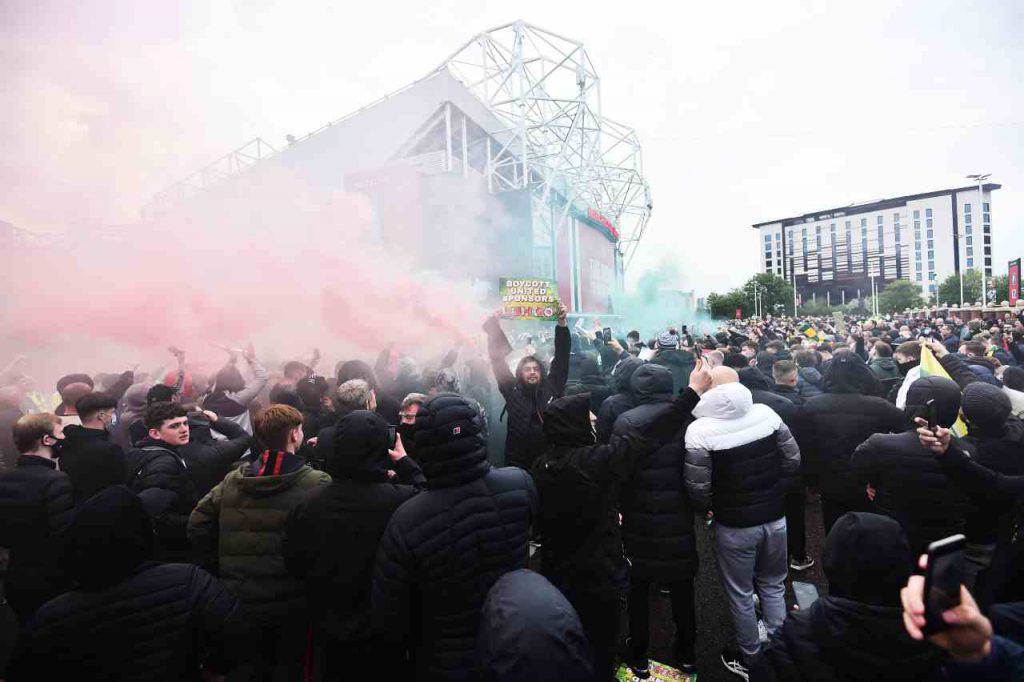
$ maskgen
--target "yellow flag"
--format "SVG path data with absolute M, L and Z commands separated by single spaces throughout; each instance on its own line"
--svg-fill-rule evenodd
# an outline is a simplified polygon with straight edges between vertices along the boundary
M 922 344 L 920 366 L 920 376 L 923 378 L 929 376 L 939 376 L 952 380 L 952 378 L 944 368 L 927 345 Z M 967 425 L 959 416 L 957 420 L 950 429 L 958 437 L 963 437 L 967 435 L 968 431 Z

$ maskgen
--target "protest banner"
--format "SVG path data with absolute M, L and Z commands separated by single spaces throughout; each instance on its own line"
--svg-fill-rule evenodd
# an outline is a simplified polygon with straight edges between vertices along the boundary
M 557 320 L 559 303 L 557 284 L 552 280 L 532 278 L 504 278 L 499 278 L 499 293 L 504 319 L 551 321 Z

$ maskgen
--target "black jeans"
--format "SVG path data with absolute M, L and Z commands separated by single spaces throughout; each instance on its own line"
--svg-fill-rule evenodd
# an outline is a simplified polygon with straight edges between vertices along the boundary
M 786 494 L 784 502 L 787 531 L 788 552 L 790 560 L 797 558 L 801 559 L 807 557 L 806 546 L 806 489 L 802 482 L 795 489 Z
M 562 589 L 564 595 L 576 610 L 591 648 L 595 681 L 608 682 L 615 679 L 622 606 L 622 597 L 613 590 L 602 592 L 582 591 L 565 585 Z
M 682 580 L 664 584 L 671 590 L 671 602 L 673 618 L 676 628 L 676 633 L 673 651 L 676 659 L 673 663 L 693 663 L 695 659 L 695 646 L 696 624 L 694 589 L 694 578 L 691 576 Z M 630 661 L 646 660 L 649 647 L 650 631 L 650 582 L 634 581 L 631 586 L 629 595 Z

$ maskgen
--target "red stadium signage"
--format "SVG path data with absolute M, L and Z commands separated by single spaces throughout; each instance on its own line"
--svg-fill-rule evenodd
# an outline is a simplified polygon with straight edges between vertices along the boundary
M 599 224 L 606 229 L 613 241 L 619 241 L 619 233 L 611 221 L 606 218 L 599 212 L 592 208 L 588 208 L 587 217 L 592 221 Z
M 1008 271 L 1009 304 L 1014 307 L 1020 298 L 1020 281 L 1021 259 L 1018 258 L 1009 262 Z

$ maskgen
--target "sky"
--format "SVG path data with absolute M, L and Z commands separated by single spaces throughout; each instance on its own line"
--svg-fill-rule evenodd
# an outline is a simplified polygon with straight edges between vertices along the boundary
M 630 278 L 670 260 L 679 274 L 671 286 L 703 292 L 737 286 L 756 270 L 759 245 L 750 224 L 850 203 L 965 185 L 968 173 L 987 172 L 1004 187 L 992 199 L 995 268 L 1024 252 L 1024 80 L 1021 75 L 1024 4 L 1012 2 L 794 2 L 672 3 L 435 1 L 352 3 L 262 0 L 158 3 L 110 1 L 0 0 L 0 219 L 35 231 L 59 231 L 76 225 L 131 223 L 150 195 L 258 135 L 279 148 L 287 134 L 301 136 L 426 74 L 476 33 L 518 18 L 584 43 L 601 79 L 604 114 L 636 127 L 644 148 L 644 170 L 652 190 L 654 213 L 630 270 Z

